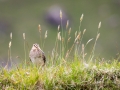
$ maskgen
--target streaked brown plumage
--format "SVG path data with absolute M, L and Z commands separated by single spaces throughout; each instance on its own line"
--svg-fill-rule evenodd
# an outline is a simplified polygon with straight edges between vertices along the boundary
M 46 61 L 46 58 L 43 51 L 40 49 L 39 44 L 35 43 L 35 45 L 34 43 L 30 51 L 29 55 L 30 59 L 34 65 L 35 64 L 37 66 L 44 66 Z

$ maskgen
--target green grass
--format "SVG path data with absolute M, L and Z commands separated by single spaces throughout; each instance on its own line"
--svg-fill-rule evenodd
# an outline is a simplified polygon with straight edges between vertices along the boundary
M 60 65 L 52 66 L 47 66 L 43 68 L 36 68 L 36 67 L 32 65 L 28 65 L 26 68 L 19 66 L 9 71 L 9 70 L 2 69 L 0 73 L 0 89 L 11 90 L 17 89 L 22 90 L 37 90 L 37 88 L 42 89 L 40 88 L 47 90 L 100 90 L 115 90 L 120 88 L 120 63 L 115 60 L 114 60 L 111 62 L 107 62 L 101 61 L 94 63 L 89 63 L 87 64 L 82 62 L 78 60 L 75 60 L 77 61 L 63 63 L 60 67 Z
M 101 26 L 101 22 L 99 23 L 98 28 L 97 34 L 95 38 L 93 46 L 91 50 L 91 54 L 87 57 L 86 58 L 87 53 L 85 52 L 87 45 L 94 39 L 89 39 L 84 45 L 82 42 L 83 37 L 86 31 L 86 29 L 85 28 L 82 32 L 81 29 L 81 25 L 83 18 L 84 15 L 82 14 L 80 21 L 79 31 L 76 31 L 75 34 L 74 41 L 72 46 L 68 47 L 68 45 L 70 41 L 69 39 L 73 37 L 70 36 L 71 31 L 68 27 L 64 33 L 63 28 L 59 28 L 57 34 L 55 44 L 51 53 L 50 52 L 47 58 L 47 62 L 45 67 L 37 67 L 30 62 L 28 63 L 27 51 L 28 45 L 27 40 L 25 36 L 25 33 L 23 33 L 23 37 L 24 43 L 23 42 L 25 56 L 24 61 L 21 65 L 15 65 L 15 67 L 10 70 L 7 69 L 8 64 L 0 70 L 0 89 L 5 90 L 56 90 L 112 90 L 110 89 L 115 90 L 120 88 L 120 64 L 117 60 L 113 59 L 109 61 L 103 59 L 95 58 L 95 50 L 97 43 L 97 41 L 100 35 L 99 30 Z M 11 38 L 9 45 L 8 54 L 8 62 L 11 62 L 12 67 L 14 64 L 12 61 L 11 47 L 12 45 L 12 34 L 10 34 L 10 38 Z M 41 41 L 40 45 L 43 50 L 45 42 L 45 41 L 49 32 L 46 32 L 43 41 L 40 36 L 40 39 Z M 41 30 L 39 25 L 40 33 L 40 35 L 44 35 Z M 62 17 L 61 20 L 61 25 L 59 26 L 62 26 Z

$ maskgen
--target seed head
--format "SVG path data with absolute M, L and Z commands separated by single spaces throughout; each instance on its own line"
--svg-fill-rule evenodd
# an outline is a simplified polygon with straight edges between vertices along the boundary
M 71 28 L 69 28 L 68 34 L 69 36 L 71 32 Z
M 62 11 L 60 9 L 60 17 L 62 20 Z
M 78 37 L 76 37 L 74 42 L 76 42 L 79 38 L 80 40 L 80 33 L 81 35 L 80 31 L 77 36 Z
M 82 22 L 83 18 L 84 15 L 82 14 L 80 18 L 80 22 Z
M 58 33 L 58 40 L 62 41 L 61 40 L 61 36 L 59 31 Z
M 9 49 L 11 46 L 11 40 L 9 43 Z
M 47 29 L 45 33 L 45 38 L 47 38 Z
M 66 29 L 68 28 L 69 24 L 69 20 L 67 20 Z
M 71 38 L 72 37 L 69 37 L 67 42 L 69 42 Z
M 25 41 L 25 33 L 23 33 L 23 38 Z
M 41 27 L 39 23 L 38 28 L 39 32 L 41 32 Z
M 96 40 L 99 38 L 100 34 L 101 33 L 99 33 L 96 38 Z
M 60 25 L 58 25 L 58 32 L 60 28 Z
M 12 31 L 10 34 L 10 39 L 12 39 Z
M 77 30 L 75 33 L 75 39 L 77 35 Z
M 94 39 L 92 38 L 93 39 L 89 39 L 86 44 L 86 45 L 91 41 Z
M 86 31 L 86 29 L 84 29 L 83 34 L 83 36 Z
M 98 29 L 101 27 L 101 22 L 99 22 Z

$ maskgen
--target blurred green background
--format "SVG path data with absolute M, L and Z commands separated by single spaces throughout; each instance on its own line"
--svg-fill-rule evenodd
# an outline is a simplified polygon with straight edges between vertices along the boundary
M 113 57 L 116 57 L 116 54 L 120 52 L 120 39 L 119 41 L 120 35 L 119 37 L 120 31 L 120 9 L 119 11 L 120 5 L 120 0 L 0 0 L 0 59 L 3 60 L 7 60 L 8 50 L 8 46 L 10 39 L 10 32 L 14 33 L 13 34 L 12 45 L 12 57 L 14 60 L 16 56 L 18 56 L 24 59 L 24 43 L 22 34 L 25 33 L 26 35 L 26 39 L 28 43 L 29 47 L 29 49 L 27 49 L 27 59 L 29 50 L 32 46 L 33 43 L 39 43 L 40 45 L 40 38 L 38 30 L 38 24 L 42 25 L 41 26 L 43 35 L 42 36 L 44 39 L 44 34 L 47 29 L 48 31 L 48 37 L 45 42 L 45 46 L 44 50 L 47 55 L 49 51 L 50 52 L 51 52 L 54 46 L 55 38 L 56 37 L 57 25 L 50 23 L 48 19 L 45 18 L 49 16 L 49 14 L 51 9 L 58 8 L 58 13 L 60 8 L 66 16 L 66 19 L 69 19 L 70 23 L 70 27 L 72 28 L 72 36 L 74 36 L 74 32 L 79 30 L 79 20 L 82 13 L 84 14 L 84 18 L 82 22 L 81 29 L 82 32 L 85 28 L 86 30 L 82 43 L 86 43 L 89 39 L 94 38 L 95 41 L 95 39 L 99 22 L 101 21 L 102 23 L 100 30 L 100 37 L 98 41 L 97 42 L 96 51 L 95 49 L 95 54 L 98 58 L 99 56 L 102 58 L 109 59 Z M 86 52 L 89 54 L 92 48 L 94 41 L 92 41 L 86 48 Z M 74 39 L 74 37 L 72 37 L 73 39 L 70 44 L 72 44 Z

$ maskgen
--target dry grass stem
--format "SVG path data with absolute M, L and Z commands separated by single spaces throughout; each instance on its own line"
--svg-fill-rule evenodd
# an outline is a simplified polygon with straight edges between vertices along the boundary
M 99 38 L 100 34 L 101 33 L 97 34 L 96 40 Z
M 62 41 L 61 40 L 61 37 L 60 33 L 62 32 L 58 32 L 58 40 Z
M 82 44 L 82 51 L 84 51 L 84 44 Z
M 77 30 L 75 33 L 75 39 L 77 36 Z
M 64 42 L 64 38 L 62 38 L 62 42 Z
M 67 41 L 68 43 L 70 41 L 71 37 L 69 37 Z
M 65 56 L 65 58 L 67 58 L 69 54 L 69 50 L 68 50 Z
M 77 42 L 75 41 L 80 40 L 80 36 L 81 32 L 79 32 L 77 36 L 78 37 L 76 37 L 74 42 Z
M 80 40 L 80 39 L 81 35 L 80 37 L 81 33 L 80 31 L 78 34 L 78 40 Z
M 84 53 L 84 44 L 82 44 L 82 48 L 83 58 L 83 61 L 85 56 Z

